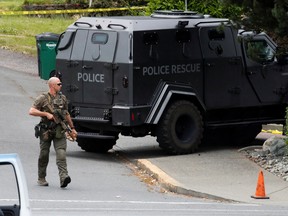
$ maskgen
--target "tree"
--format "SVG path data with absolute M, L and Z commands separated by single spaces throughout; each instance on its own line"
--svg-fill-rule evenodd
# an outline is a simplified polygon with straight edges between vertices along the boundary
M 232 20 L 240 25 L 245 29 L 253 30 L 258 31 L 265 31 L 279 43 L 288 42 L 288 19 L 288 0 L 188 0 L 188 10 L 195 11 L 199 13 L 205 14 L 209 14 L 214 17 L 222 17 L 228 18 Z M 170 10 L 174 9 L 183 10 L 185 9 L 185 0 L 150 0 L 148 4 L 148 8 L 147 13 L 150 14 L 155 10 Z
M 288 0 L 273 0 L 275 1 L 269 0 L 225 0 L 225 4 L 234 4 L 242 7 L 244 12 L 243 17 L 246 17 L 242 20 L 243 25 L 251 29 L 251 28 L 258 31 L 267 31 L 271 33 L 273 32 L 276 33 L 277 37 L 284 37 L 288 32 Z
M 240 16 L 241 12 L 241 7 L 235 4 L 224 4 L 223 0 L 188 0 L 188 10 L 193 11 L 204 14 L 208 14 L 214 17 L 215 17 L 224 18 L 222 17 L 228 18 Z M 149 14 L 153 13 L 153 11 L 158 10 L 185 10 L 185 1 L 183 0 L 149 0 L 147 12 Z

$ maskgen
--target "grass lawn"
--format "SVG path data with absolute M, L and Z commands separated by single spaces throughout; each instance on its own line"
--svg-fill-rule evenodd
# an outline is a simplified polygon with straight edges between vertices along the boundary
M 0 16 L 0 48 L 8 49 L 30 55 L 37 56 L 36 40 L 35 36 L 44 32 L 49 32 L 56 33 L 60 34 L 66 30 L 67 26 L 74 22 L 75 20 L 68 16 L 64 17 L 58 16 L 54 18 L 43 18 L 28 16 Z M 0 11 L 15 10 L 20 10 L 24 0 L 0 0 Z
M 58 33 L 59 34 L 65 31 L 68 26 L 74 22 L 78 18 L 73 18 L 67 15 L 53 15 L 52 18 L 48 18 L 33 16 L 6 16 L 2 15 L 4 16 L 0 16 L 0 48 L 4 49 L 8 49 L 26 54 L 35 56 L 37 55 L 36 40 L 35 36 L 44 32 Z M 0 11 L 15 10 L 21 10 L 21 7 L 25 0 L 0 0 Z M 53 0 L 40 0 L 47 3 Z M 79 15 L 74 16 L 79 18 Z
M 0 11 L 7 10 L 19 10 L 21 7 L 24 1 L 25 0 L 0 0 Z
M 71 18 L 44 18 L 21 16 L 2 16 L 0 19 L 0 47 L 6 49 L 15 51 L 30 55 L 37 55 L 36 40 L 35 36 L 44 32 L 49 32 L 56 33 L 60 34 L 66 30 L 67 26 L 75 21 Z

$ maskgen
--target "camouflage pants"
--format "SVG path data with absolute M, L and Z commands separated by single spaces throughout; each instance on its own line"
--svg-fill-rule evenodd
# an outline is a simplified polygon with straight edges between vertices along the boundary
M 58 139 L 60 138 L 54 138 L 56 137 L 44 141 L 40 136 L 40 152 L 38 160 L 38 177 L 41 178 L 45 178 L 47 173 L 46 172 L 49 160 L 49 155 L 51 143 L 53 142 L 54 147 L 56 154 L 56 163 L 58 167 L 60 182 L 64 180 L 68 175 L 66 157 L 67 142 L 65 137 Z

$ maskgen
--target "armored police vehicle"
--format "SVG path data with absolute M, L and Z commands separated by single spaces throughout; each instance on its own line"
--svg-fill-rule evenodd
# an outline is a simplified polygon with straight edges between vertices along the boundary
M 63 91 L 70 101 L 70 111 L 75 125 L 78 131 L 78 145 L 86 151 L 105 152 L 112 148 L 121 133 L 125 136 L 142 137 L 147 135 L 156 136 L 160 147 L 172 154 L 185 154 L 194 152 L 202 141 L 211 135 L 214 129 L 225 128 L 223 137 L 234 138 L 231 142 L 252 141 L 261 130 L 262 124 L 273 123 L 284 123 L 288 77 L 285 55 L 276 56 L 277 46 L 265 33 L 248 32 L 235 29 L 227 19 L 213 18 L 192 12 L 170 11 L 157 11 L 150 16 L 104 17 L 83 17 L 72 24 L 60 38 L 57 50 L 56 63 L 57 72 L 62 73 Z

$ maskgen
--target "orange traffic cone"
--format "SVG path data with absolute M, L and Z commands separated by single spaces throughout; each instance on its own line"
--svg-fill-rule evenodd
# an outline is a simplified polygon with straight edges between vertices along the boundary
M 260 171 L 258 176 L 258 180 L 256 189 L 255 196 L 251 196 L 252 198 L 259 199 L 268 199 L 270 198 L 266 196 L 265 192 L 264 177 L 263 173 L 264 172 Z

